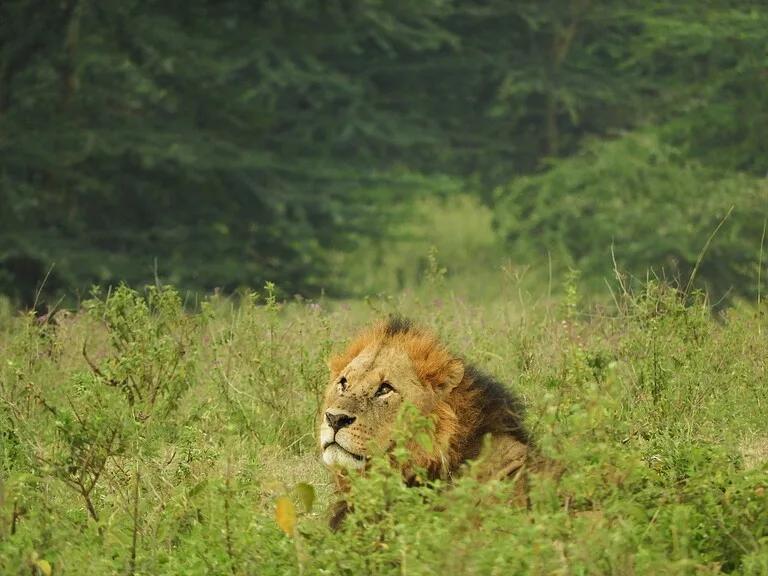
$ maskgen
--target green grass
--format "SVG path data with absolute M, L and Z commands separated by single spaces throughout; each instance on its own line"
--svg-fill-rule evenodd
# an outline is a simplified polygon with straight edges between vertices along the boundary
M 113 574 L 645 574 L 768 574 L 768 348 L 760 318 L 747 308 L 732 311 L 718 323 L 704 306 L 683 307 L 674 291 L 653 283 L 641 294 L 621 294 L 611 307 L 586 308 L 573 281 L 557 303 L 528 293 L 518 284 L 497 292 L 484 306 L 466 295 L 434 267 L 422 289 L 362 302 L 276 302 L 268 289 L 238 303 L 212 296 L 196 314 L 186 313 L 173 289 L 155 290 L 143 297 L 124 288 L 90 301 L 82 312 L 62 317 L 58 326 L 41 326 L 31 317 L 4 317 L 0 339 L 0 574 Z M 400 310 L 439 332 L 455 351 L 517 389 L 530 408 L 527 421 L 543 451 L 566 470 L 558 483 L 547 477 L 534 478 L 529 511 L 508 504 L 509 484 L 476 485 L 470 478 L 445 491 L 405 488 L 384 466 L 353 486 L 356 509 L 341 533 L 330 534 L 324 519 L 332 488 L 316 452 L 314 419 L 326 376 L 326 356 L 379 314 Z M 297 531 L 290 537 L 276 524 L 275 503 L 286 495 L 298 510 Z M 294 487 L 301 482 L 313 486 L 316 497 L 311 512 L 299 504 Z M 496 283 L 503 284 L 505 271 L 498 270 Z

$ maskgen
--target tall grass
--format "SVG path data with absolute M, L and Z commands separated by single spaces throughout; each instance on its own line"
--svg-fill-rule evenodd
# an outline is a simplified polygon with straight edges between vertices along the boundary
M 567 280 L 557 303 L 528 295 L 519 284 L 498 292 L 490 305 L 463 296 L 437 260 L 426 263 L 427 280 L 419 290 L 357 302 L 305 301 L 277 302 L 273 286 L 235 301 L 212 295 L 195 314 L 187 313 L 172 287 L 139 294 L 124 287 L 90 299 L 78 313 L 60 315 L 57 325 L 42 324 L 32 316 L 6 317 L 0 339 L 0 574 L 25 574 L 569 574 L 768 574 L 768 343 L 758 336 L 758 317 L 750 310 L 732 310 L 718 323 L 701 300 L 687 306 L 671 287 L 651 282 L 640 294 L 620 293 L 611 307 L 586 307 L 575 276 Z M 384 466 L 377 466 L 370 478 L 353 482 L 354 512 L 340 533 L 330 534 L 324 520 L 331 489 L 315 449 L 315 417 L 326 378 L 325 357 L 378 315 L 397 310 L 436 330 L 456 352 L 500 378 L 521 394 L 529 408 L 527 422 L 543 451 L 565 471 L 560 479 L 533 478 L 530 509 L 520 509 L 507 502 L 511 487 L 503 483 L 479 485 L 468 478 L 447 491 L 405 488 Z

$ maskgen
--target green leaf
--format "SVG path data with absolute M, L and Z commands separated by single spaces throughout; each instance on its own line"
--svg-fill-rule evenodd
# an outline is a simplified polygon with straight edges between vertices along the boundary
M 432 439 L 428 433 L 424 432 L 420 432 L 415 435 L 415 440 L 426 452 L 431 452 L 433 448 L 433 444 Z
M 192 488 L 189 489 L 187 496 L 191 498 L 199 493 L 206 487 L 208 483 L 208 479 L 204 479 L 199 482 L 195 484 Z
M 306 512 L 311 513 L 315 499 L 315 489 L 309 484 L 301 482 L 294 486 L 294 491 L 299 498 Z

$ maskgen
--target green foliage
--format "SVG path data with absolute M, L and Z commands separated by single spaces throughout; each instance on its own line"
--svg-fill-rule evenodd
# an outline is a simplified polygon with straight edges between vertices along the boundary
M 148 286 L 146 299 L 122 284 L 104 300 L 95 299 L 84 303 L 84 307 L 92 317 L 103 323 L 107 329 L 110 354 L 102 369 L 89 361 L 84 347 L 84 355 L 98 380 L 105 385 L 118 388 L 123 394 L 130 408 L 145 418 L 150 416 L 157 406 L 161 404 L 160 416 L 172 412 L 192 382 L 195 351 L 193 339 L 198 319 L 185 315 L 179 295 L 174 288 Z
M 549 157 L 532 176 L 525 174 L 499 186 L 492 198 L 501 233 L 510 241 L 517 260 L 541 263 L 549 252 L 562 271 L 570 265 L 578 266 L 591 287 L 611 276 L 612 246 L 619 269 L 642 275 L 649 266 L 686 286 L 694 270 L 714 301 L 723 304 L 739 296 L 754 298 L 760 290 L 758 264 L 765 209 L 765 150 L 760 142 L 768 115 L 764 94 L 764 33 L 768 17 L 760 2 L 715 1 L 704 4 L 697 2 L 575 3 L 569 13 L 552 3 L 552 12 L 531 7 L 529 21 L 539 22 L 539 30 L 552 29 L 554 66 L 541 66 L 538 83 L 534 74 L 513 75 L 510 104 L 525 117 L 529 112 L 520 96 L 536 89 L 549 104 Z M 708 240 L 733 206 L 733 211 L 708 246 Z M 630 132 L 606 142 L 603 137 L 630 128 Z M 569 121 L 551 114 L 568 111 Z
M 764 68 L 765 11 L 757 0 L 602 2 L 560 0 L 532 3 L 497 0 L 398 2 L 259 1 L 161 3 L 64 1 L 48 6 L 32 0 L 16 0 L 0 4 L 0 291 L 26 307 L 82 295 L 91 284 L 140 286 L 158 279 L 186 291 L 234 290 L 276 279 L 283 295 L 299 292 L 310 296 L 362 286 L 371 293 L 406 286 L 423 262 L 399 262 L 400 278 L 375 280 L 338 268 L 357 247 L 374 245 L 385 254 L 418 196 L 432 193 L 452 200 L 459 189 L 468 190 L 499 214 L 527 212 L 533 200 L 492 193 L 519 175 L 537 174 L 550 158 L 580 157 L 585 139 L 652 124 L 662 143 L 678 150 L 682 167 L 696 159 L 704 168 L 693 170 L 702 219 L 721 218 L 721 200 L 729 189 L 754 187 L 750 178 L 762 176 L 767 161 L 762 140 L 768 117 Z M 680 176 L 653 193 L 635 190 L 649 202 L 676 205 L 691 194 L 692 182 Z M 590 235 L 569 240 L 568 254 L 577 261 L 597 244 L 596 258 L 604 258 L 605 244 Z M 685 236 L 682 258 L 690 259 L 691 245 L 700 248 L 702 221 Z M 644 236 L 637 242 L 656 239 L 654 212 L 640 214 Z M 525 230 L 538 245 L 550 243 L 547 226 Z M 737 286 L 752 273 L 728 271 L 722 283 Z M 664 166 L 649 165 L 649 178 L 655 182 L 671 177 Z M 545 220 L 552 214 L 546 193 L 532 219 Z M 591 166 L 574 164 L 580 178 L 590 178 Z M 605 202 L 587 195 L 584 202 Z M 592 228 L 589 213 L 580 216 Z
M 499 192 L 497 224 L 521 258 L 532 257 L 546 258 L 547 251 L 560 266 L 575 265 L 591 280 L 613 277 L 613 268 L 640 276 L 650 267 L 670 280 L 679 280 L 685 288 L 695 271 L 695 286 L 704 286 L 714 302 L 721 304 L 735 297 L 756 298 L 764 217 L 767 207 L 764 181 L 744 175 L 722 175 L 686 158 L 676 149 L 663 143 L 653 133 L 630 133 L 611 141 L 588 141 L 578 155 L 554 162 L 550 170 L 536 175 L 517 179 Z
M 760 177 L 765 176 L 766 150 L 759 143 L 768 125 L 768 106 L 763 96 L 768 80 L 762 72 L 765 65 L 765 32 L 768 16 L 762 3 L 754 0 L 733 1 L 719 0 L 702 5 L 697 3 L 677 3 L 673 11 L 662 3 L 640 16 L 643 30 L 633 51 L 634 61 L 645 74 L 659 77 L 656 91 L 659 101 L 653 113 L 653 121 L 659 125 L 666 140 L 711 167 L 726 171 L 737 171 Z
M 449 485 L 407 487 L 389 458 L 375 457 L 367 477 L 351 477 L 353 509 L 339 533 L 330 533 L 324 515 L 333 496 L 316 452 L 314 415 L 327 378 L 325 358 L 333 345 L 341 346 L 372 314 L 355 314 L 342 302 L 281 301 L 271 284 L 261 294 L 243 293 L 240 307 L 216 294 L 207 299 L 198 314 L 185 314 L 176 291 L 164 286 L 142 295 L 123 287 L 87 302 L 87 311 L 62 317 L 56 325 L 40 323 L 30 315 L 14 318 L 0 345 L 0 573 L 51 569 L 54 574 L 192 574 L 201 573 L 268 574 L 337 574 L 662 573 L 768 574 L 768 389 L 764 386 L 762 316 L 732 308 L 717 323 L 699 296 L 687 303 L 668 285 L 653 281 L 639 291 L 619 291 L 610 310 L 586 310 L 575 272 L 565 279 L 566 299 L 540 311 L 516 294 L 486 307 L 465 307 L 453 296 L 450 276 L 432 288 L 446 303 L 437 310 L 411 294 L 392 305 L 440 331 L 457 351 L 514 387 L 528 402 L 528 426 L 562 476 L 533 475 L 529 507 L 513 504 L 515 487 L 509 483 L 478 484 L 471 476 Z M 408 442 L 428 443 L 434 424 L 412 409 L 402 412 L 393 462 L 411 473 Z M 516 308 L 516 321 L 509 321 L 508 308 Z
M 204 1 L 178 5 L 127 3 L 93 4 L 71 0 L 46 11 L 46 21 L 24 16 L 43 9 L 26 0 L 2 5 L 0 88 L 0 289 L 31 306 L 37 285 L 54 264 L 45 292 L 55 294 L 64 287 L 80 290 L 91 284 L 146 283 L 154 277 L 196 290 L 231 289 L 277 277 L 286 290 L 315 292 L 330 284 L 326 261 L 332 251 L 348 246 L 357 236 L 377 234 L 394 210 L 379 210 L 416 188 L 443 186 L 388 161 L 390 154 L 424 140 L 410 117 L 387 110 L 390 93 L 374 97 L 381 82 L 366 82 L 367 70 L 389 61 L 391 52 L 430 49 L 447 40 L 432 20 L 450 8 L 441 2 L 395 5 L 330 6 L 323 2 L 231 2 L 215 6 Z

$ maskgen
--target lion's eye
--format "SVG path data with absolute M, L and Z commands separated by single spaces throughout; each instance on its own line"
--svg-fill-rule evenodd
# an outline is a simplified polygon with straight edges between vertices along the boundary
M 391 392 L 394 390 L 392 386 L 387 382 L 383 382 L 376 391 L 375 396 L 382 396 Z
M 341 377 L 341 378 L 339 381 L 340 390 L 345 391 L 347 387 L 347 380 L 345 377 Z

